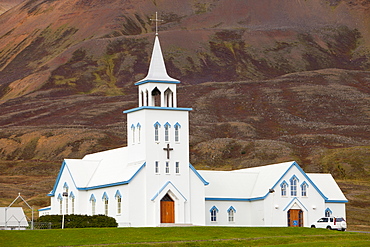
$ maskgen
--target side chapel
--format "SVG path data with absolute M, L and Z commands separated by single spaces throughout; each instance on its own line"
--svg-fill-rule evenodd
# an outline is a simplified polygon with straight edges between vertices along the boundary
M 135 83 L 138 88 L 139 107 L 124 111 L 127 115 L 127 142 L 129 146 L 87 155 L 81 159 L 65 159 L 62 165 L 54 186 L 50 193 L 51 205 L 39 210 L 39 215 L 56 214 L 85 214 L 89 215 L 104 214 L 115 218 L 120 227 L 153 227 L 171 224 L 183 225 L 236 226 L 308 226 L 319 218 L 331 215 L 345 217 L 345 204 L 347 200 L 330 174 L 319 174 L 305 173 L 295 161 L 231 171 L 215 171 L 197 170 L 189 163 L 189 112 L 192 108 L 182 108 L 177 106 L 176 87 L 180 82 L 167 74 L 158 36 L 156 32 L 148 74 L 145 78 Z

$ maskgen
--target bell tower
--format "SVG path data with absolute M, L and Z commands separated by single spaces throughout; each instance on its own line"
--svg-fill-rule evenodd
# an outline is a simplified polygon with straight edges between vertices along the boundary
M 177 85 L 180 81 L 169 76 L 167 72 L 159 40 L 158 33 L 155 36 L 152 54 L 147 75 L 145 78 L 135 83 L 138 88 L 138 107 L 123 112 L 127 114 L 127 140 L 129 151 L 129 156 L 132 161 L 141 161 L 146 162 L 146 167 L 148 176 L 154 175 L 157 180 L 164 175 L 163 180 L 167 180 L 174 176 L 178 179 L 188 173 L 189 161 L 189 122 L 188 115 L 192 108 L 181 108 L 177 106 Z
M 151 59 L 147 76 L 134 84 L 138 87 L 138 107 L 123 112 L 127 113 L 128 163 L 145 163 L 145 190 L 146 200 L 153 208 L 148 211 L 153 210 L 158 211 L 155 219 L 149 219 L 148 224 L 156 224 L 161 223 L 162 216 L 159 212 L 163 209 L 161 205 L 162 199 L 167 196 L 173 200 L 173 208 L 171 212 L 174 214 L 172 223 L 176 223 L 189 221 L 186 215 L 189 215 L 190 205 L 186 200 L 190 194 L 189 176 L 190 172 L 189 165 L 189 112 L 192 108 L 181 108 L 177 106 L 176 86 L 181 82 L 169 76 L 167 73 L 160 45 L 158 34 L 156 32 Z

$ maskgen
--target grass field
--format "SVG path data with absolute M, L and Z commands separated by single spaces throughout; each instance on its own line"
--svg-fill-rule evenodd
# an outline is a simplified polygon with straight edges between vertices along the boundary
M 288 246 L 370 246 L 370 234 L 364 233 L 331 231 L 324 229 L 296 228 L 262 228 L 240 227 L 164 227 L 162 228 L 106 228 L 50 230 L 4 231 L 0 231 L 0 246 L 14 247 L 27 246 L 138 246 L 226 246 L 273 246 L 277 245 Z

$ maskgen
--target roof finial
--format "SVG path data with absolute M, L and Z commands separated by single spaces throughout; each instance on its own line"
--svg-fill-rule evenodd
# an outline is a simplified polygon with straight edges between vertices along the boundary
M 155 21 L 156 23 L 156 32 L 155 34 L 157 37 L 158 33 L 158 22 L 162 21 L 164 20 L 159 20 L 157 15 L 157 11 L 156 14 L 156 18 L 154 19 L 150 19 L 151 21 Z

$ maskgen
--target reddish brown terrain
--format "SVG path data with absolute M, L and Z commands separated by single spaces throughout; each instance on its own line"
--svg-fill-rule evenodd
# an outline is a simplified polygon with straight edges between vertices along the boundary
M 369 226 L 370 222 L 360 215 L 370 214 L 370 164 L 370 2 L 366 0 L 282 0 L 240 1 L 234 0 L 182 1 L 156 0 L 151 1 L 109 0 L 40 0 L 0 1 L 0 205 L 6 205 L 21 192 L 35 207 L 48 206 L 48 199 L 45 195 L 52 187 L 63 158 L 82 158 L 85 154 L 126 145 L 126 117 L 121 111 L 137 106 L 137 90 L 132 83 L 144 77 L 147 71 L 154 36 L 152 19 L 157 11 L 162 21 L 160 25 L 160 38 L 169 74 L 183 81 L 178 90 L 179 106 L 191 107 L 191 162 L 198 169 L 234 169 L 295 160 L 308 172 L 331 172 L 349 199 L 348 208 L 349 225 L 355 225 L 359 228 Z

